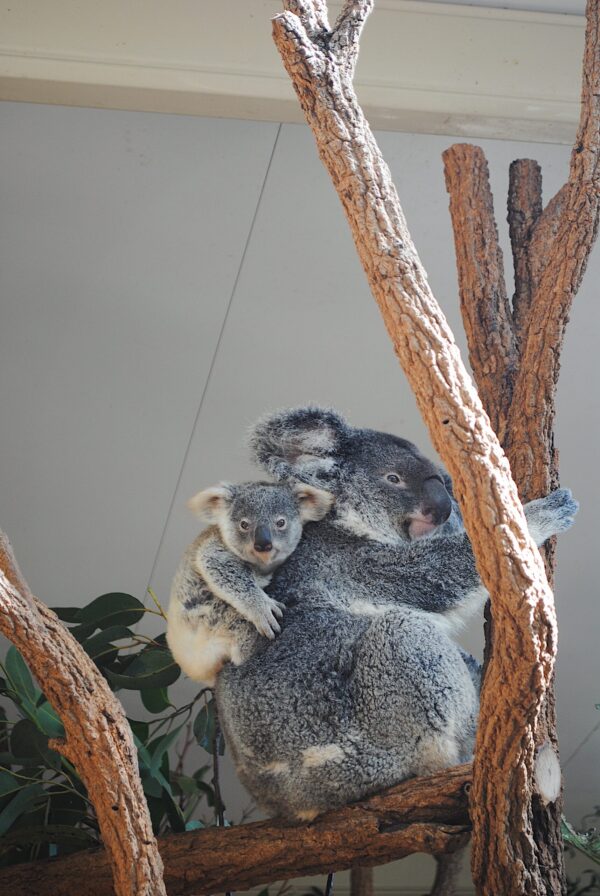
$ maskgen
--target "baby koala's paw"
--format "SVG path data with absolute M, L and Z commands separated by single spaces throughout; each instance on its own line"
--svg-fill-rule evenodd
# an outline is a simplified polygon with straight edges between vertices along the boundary
M 530 532 L 538 546 L 544 543 L 549 537 L 566 531 L 573 525 L 574 519 L 579 507 L 578 503 L 573 497 L 571 490 L 562 488 L 554 491 L 547 496 L 528 503 L 524 508 Z
M 277 601 L 274 600 L 265 594 L 261 602 L 252 607 L 248 615 L 248 619 L 252 622 L 259 633 L 260 634 L 272 640 L 281 630 L 278 620 L 282 619 L 285 606 Z

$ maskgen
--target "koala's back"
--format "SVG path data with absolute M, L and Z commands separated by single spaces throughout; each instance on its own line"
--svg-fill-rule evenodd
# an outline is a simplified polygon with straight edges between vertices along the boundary
M 342 607 L 366 593 L 353 574 L 353 555 L 360 540 L 327 522 L 305 526 L 303 538 L 295 552 L 275 574 L 267 592 L 288 606 L 302 604 L 303 608 Z
M 307 819 L 330 807 L 342 805 L 415 774 L 424 774 L 467 759 L 472 747 L 478 701 L 475 686 L 457 647 L 429 615 L 409 607 L 381 603 L 375 581 L 370 592 L 357 591 L 348 560 L 360 541 L 328 524 L 306 529 L 304 540 L 285 566 L 276 575 L 269 592 L 287 605 L 281 635 L 265 650 L 257 650 L 241 667 L 226 666 L 216 681 L 221 720 L 241 779 L 265 809 Z
M 286 611 L 283 631 L 267 650 L 255 652 L 242 666 L 225 665 L 216 682 L 220 716 L 241 781 L 267 810 L 307 819 L 328 808 L 340 806 L 414 775 L 425 774 L 467 759 L 471 753 L 478 699 L 471 678 L 457 648 L 436 625 L 411 608 L 390 611 L 375 617 L 325 608 L 305 608 L 299 605 Z

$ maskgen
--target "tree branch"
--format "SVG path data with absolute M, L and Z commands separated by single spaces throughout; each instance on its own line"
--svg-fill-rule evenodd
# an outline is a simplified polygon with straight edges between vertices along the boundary
M 19 649 L 50 702 L 61 717 L 66 733 L 66 741 L 53 743 L 76 767 L 95 809 L 106 850 L 107 874 L 117 896 L 162 896 L 166 893 L 162 876 L 162 866 L 138 772 L 137 754 L 128 723 L 121 706 L 98 670 L 82 648 L 51 611 L 33 597 L 18 568 L 7 537 L 0 531 L 0 629 Z M 84 892 L 78 884 L 71 892 Z
M 345 808 L 327 813 L 308 825 L 296 826 L 285 825 L 279 820 L 253 823 L 231 828 L 212 828 L 160 838 L 160 848 L 165 864 L 165 880 L 169 896 L 206 896 L 226 890 L 242 890 L 272 881 L 360 866 L 378 865 L 417 852 L 448 854 L 460 849 L 467 842 L 470 830 L 467 803 L 471 768 L 467 764 L 427 778 L 408 780 L 384 793 Z M 87 850 L 66 858 L 14 866 L 0 872 L 0 889 L 15 896 L 109 896 L 113 894 L 110 871 L 105 851 Z
M 283 8 L 298 18 L 311 40 L 318 40 L 323 39 L 330 30 L 326 0 L 283 0 Z
M 513 312 L 514 326 L 518 339 L 525 328 L 528 319 L 534 287 L 530 257 L 530 245 L 534 227 L 542 213 L 542 182 L 541 169 L 537 161 L 526 159 L 518 159 L 511 164 L 509 170 L 508 215 L 509 230 L 514 264 L 515 288 L 513 299 Z
M 495 432 L 502 441 L 512 394 L 513 382 L 517 365 L 517 348 L 504 278 L 503 256 L 499 245 L 487 164 L 483 151 L 478 147 L 465 144 L 455 144 L 443 153 L 446 186 L 450 197 L 450 211 L 454 234 L 462 315 L 468 342 L 470 362 L 482 402 Z
M 539 223 L 548 242 L 537 241 L 537 250 L 546 262 L 532 299 L 528 325 L 524 337 L 520 373 L 515 382 L 514 401 L 508 425 L 508 447 L 515 477 L 529 486 L 523 497 L 546 493 L 551 483 L 550 471 L 555 467 L 553 452 L 554 395 L 560 367 L 559 357 L 572 300 L 577 292 L 597 233 L 600 207 L 600 0 L 588 0 L 586 12 L 587 20 L 583 66 L 581 112 L 578 131 L 571 157 L 569 178 L 550 214 L 554 219 L 550 228 L 542 213 Z M 513 425 L 519 433 L 526 427 L 527 440 L 518 445 L 512 433 Z
M 331 51 L 335 54 L 344 65 L 349 77 L 353 76 L 359 52 L 359 40 L 366 20 L 374 6 L 374 0 L 345 0 L 343 7 L 336 20 L 330 44 Z
M 556 623 L 553 601 L 539 554 L 528 536 L 520 502 L 505 458 L 462 361 L 444 317 L 431 292 L 424 271 L 411 240 L 391 177 L 358 103 L 345 69 L 331 56 L 323 54 L 324 74 L 317 72 L 311 60 L 315 50 L 295 39 L 295 29 L 288 13 L 273 20 L 274 38 L 316 139 L 319 154 L 331 176 L 349 222 L 356 247 L 396 351 L 434 443 L 452 477 L 483 582 L 490 591 L 495 629 L 502 633 L 491 660 L 484 685 L 474 781 L 478 796 L 472 801 L 476 837 L 483 843 L 492 818 L 496 844 L 486 843 L 485 861 L 495 868 L 496 879 L 502 882 L 494 894 L 541 896 L 544 876 L 531 853 L 531 820 L 526 802 L 534 786 L 534 739 L 541 705 L 553 670 Z M 500 736 L 504 748 L 499 756 L 495 747 Z

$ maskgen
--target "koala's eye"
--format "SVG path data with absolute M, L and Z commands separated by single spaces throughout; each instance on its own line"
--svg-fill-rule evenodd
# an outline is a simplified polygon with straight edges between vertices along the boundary
M 250 528 L 250 524 L 248 520 L 244 519 L 241 519 L 239 523 L 239 527 L 242 531 L 246 531 Z
M 389 473 L 385 477 L 387 481 L 395 485 L 399 485 L 403 483 L 399 476 L 393 473 Z
M 276 520 L 276 527 L 281 530 L 285 529 L 287 523 L 285 518 L 281 517 Z

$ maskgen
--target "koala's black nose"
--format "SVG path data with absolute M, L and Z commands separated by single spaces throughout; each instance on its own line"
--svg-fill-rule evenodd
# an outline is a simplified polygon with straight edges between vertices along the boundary
M 451 514 L 452 506 L 450 497 L 441 479 L 433 477 L 425 480 L 423 484 L 421 512 L 426 516 L 431 516 L 432 521 L 436 524 L 440 524 L 446 521 Z
M 272 548 L 272 542 L 270 530 L 268 526 L 260 525 L 256 527 L 254 538 L 254 549 L 259 552 L 269 552 Z

